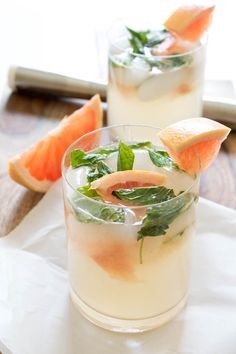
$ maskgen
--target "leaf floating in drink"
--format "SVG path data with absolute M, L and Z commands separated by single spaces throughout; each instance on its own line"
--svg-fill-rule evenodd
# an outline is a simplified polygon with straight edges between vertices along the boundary
M 157 187 L 150 187 L 142 188 L 142 187 L 130 189 L 122 189 L 112 192 L 115 196 L 123 201 L 130 203 L 132 205 L 144 205 L 160 203 L 166 201 L 175 197 L 175 195 L 173 189 L 169 189 L 163 186 L 159 186 Z
M 178 167 L 176 163 L 170 157 L 170 156 L 167 151 L 157 150 L 152 149 L 148 149 L 149 155 L 151 160 L 155 166 L 160 167 L 172 167 L 176 169 L 178 169 Z
M 117 165 L 117 171 L 119 171 L 132 170 L 135 156 L 131 148 L 127 145 L 121 141 L 119 144 L 118 150 Z
M 138 241 L 144 237 L 151 236 L 153 237 L 158 236 L 165 235 L 170 225 L 178 216 L 189 208 L 194 200 L 194 195 L 190 193 L 187 193 L 172 200 L 166 203 L 151 207 L 147 209 L 147 214 L 143 221 L 142 227 L 138 233 Z

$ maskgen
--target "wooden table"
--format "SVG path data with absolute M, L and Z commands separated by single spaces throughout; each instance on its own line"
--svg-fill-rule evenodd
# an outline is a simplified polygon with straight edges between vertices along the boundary
M 4 148 L 7 157 L 9 154 L 9 148 L 14 153 L 20 151 L 35 140 L 42 136 L 48 130 L 55 126 L 64 115 L 69 114 L 81 105 L 82 101 L 78 100 L 66 100 L 40 96 L 32 96 L 20 94 L 11 94 L 5 90 L 5 98 L 2 103 L 0 119 L 0 133 L 8 138 L 8 142 Z M 232 208 L 236 208 L 236 132 L 232 132 L 227 140 L 223 145 L 218 157 L 214 163 L 202 177 L 200 195 L 206 198 L 221 204 Z M 13 229 L 22 219 L 39 201 L 44 195 L 30 191 L 18 185 L 9 178 L 6 172 L 0 173 L 0 236 L 5 235 Z M 11 142 L 16 142 L 18 138 L 19 141 L 16 148 L 12 150 Z

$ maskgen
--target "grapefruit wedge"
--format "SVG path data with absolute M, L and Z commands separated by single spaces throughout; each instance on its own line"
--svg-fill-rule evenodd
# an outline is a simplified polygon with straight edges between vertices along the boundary
M 182 39 L 194 42 L 199 40 L 203 34 L 208 28 L 211 22 L 212 18 L 212 13 L 214 9 L 214 6 L 195 5 L 189 6 L 191 5 L 186 5 L 178 8 L 167 20 L 164 24 L 166 28 L 171 32 L 175 33 L 177 35 Z
M 158 134 L 160 139 L 168 151 L 170 155 L 176 162 L 181 169 L 191 174 L 198 173 L 200 167 L 202 171 L 206 170 L 215 159 L 222 143 L 227 137 L 231 129 L 222 124 L 213 120 L 206 118 L 192 118 L 190 119 L 182 120 L 165 128 Z
M 165 181 L 166 177 L 163 175 L 157 172 L 141 170 L 127 170 L 125 171 L 120 171 L 109 174 L 102 177 L 96 180 L 91 183 L 91 189 L 96 190 L 97 194 L 100 195 L 103 200 L 109 202 L 116 204 L 118 203 L 126 205 L 130 205 L 131 204 L 122 201 L 111 193 L 116 190 L 123 189 L 128 189 L 142 187 L 146 187 L 162 185 Z
M 64 153 L 71 143 L 83 135 L 102 126 L 102 107 L 99 95 L 95 95 L 92 99 L 81 108 L 77 110 L 69 116 L 64 118 L 59 124 L 58 127 L 51 131 L 42 139 L 37 142 L 26 151 L 10 159 L 8 165 L 9 176 L 18 183 L 32 190 L 39 192 L 46 192 L 52 183 L 56 181 L 61 175 L 61 161 Z M 92 147 L 93 142 L 91 140 L 88 144 L 88 149 Z

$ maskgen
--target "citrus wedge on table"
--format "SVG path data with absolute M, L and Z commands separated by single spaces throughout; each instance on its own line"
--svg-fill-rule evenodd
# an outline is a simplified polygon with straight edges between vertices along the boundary
M 189 173 L 198 173 L 200 167 L 202 172 L 207 169 L 217 156 L 222 143 L 227 137 L 231 129 L 222 124 L 213 120 L 206 118 L 192 118 L 190 119 L 182 120 L 165 128 L 158 134 L 160 139 L 168 151 L 170 155 L 176 162 L 180 168 Z
M 177 35 L 182 39 L 190 41 L 198 41 L 203 34 L 208 28 L 211 22 L 212 18 L 212 13 L 214 9 L 214 6 L 194 5 L 185 5 L 180 7 L 175 11 L 171 15 L 164 24 L 167 29 Z
M 121 189 L 128 189 L 141 187 L 156 186 L 163 184 L 166 178 L 165 176 L 157 172 L 148 171 L 142 170 L 127 170 L 125 171 L 120 171 L 108 174 L 92 182 L 90 188 L 96 190 L 97 194 L 101 196 L 104 201 L 115 203 L 120 203 L 121 201 L 111 193 L 115 191 Z M 121 204 L 126 204 L 123 200 Z M 131 203 L 126 203 L 129 205 Z
M 64 118 L 55 129 L 51 131 L 43 138 L 30 147 L 24 152 L 10 159 L 8 166 L 9 174 L 12 179 L 18 183 L 28 188 L 38 192 L 46 192 L 52 183 L 56 181 L 61 175 L 61 162 L 64 153 L 71 143 L 83 135 L 102 126 L 102 107 L 99 95 L 95 95 L 92 99 L 81 108 L 77 110 L 69 116 Z M 92 148 L 92 141 L 88 143 L 88 148 Z

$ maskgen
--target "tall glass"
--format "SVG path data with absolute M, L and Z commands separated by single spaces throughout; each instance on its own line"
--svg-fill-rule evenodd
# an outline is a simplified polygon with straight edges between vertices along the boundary
M 85 317 L 97 325 L 112 330 L 124 332 L 141 332 L 159 326 L 173 318 L 184 306 L 187 298 L 191 259 L 191 250 L 192 238 L 195 231 L 195 209 L 198 193 L 199 178 L 190 176 L 180 170 L 162 169 L 162 173 L 166 174 L 168 185 L 173 188 L 177 196 L 169 201 L 145 206 L 126 206 L 109 204 L 89 198 L 80 193 L 77 189 L 84 177 L 82 173 L 72 169 L 70 165 L 70 153 L 78 148 L 87 150 L 110 146 L 115 144 L 121 139 L 129 143 L 134 143 L 148 140 L 157 146 L 163 149 L 163 145 L 157 138 L 158 129 L 150 126 L 130 126 L 126 125 L 104 128 L 85 135 L 70 146 L 65 154 L 63 162 L 63 181 L 66 227 L 68 238 L 68 258 L 72 300 Z M 138 233 L 142 226 L 146 213 L 153 213 L 158 216 L 164 208 L 169 214 L 168 219 L 161 220 L 169 225 L 163 234 L 155 237 L 151 235 L 144 238 L 138 237 Z M 181 204 L 183 208 L 177 217 L 171 218 L 170 213 Z M 135 169 L 144 169 L 143 160 L 136 162 Z M 145 169 L 151 169 L 151 165 Z
M 123 28 L 119 26 L 111 29 L 109 36 L 109 65 L 108 92 L 108 124 L 149 124 L 163 128 L 179 120 L 199 116 L 201 116 L 202 110 L 202 98 L 204 77 L 206 37 L 191 50 L 182 54 L 170 55 L 152 55 L 147 58 L 140 54 L 131 54 L 127 56 L 130 50 L 127 31 Z

